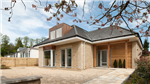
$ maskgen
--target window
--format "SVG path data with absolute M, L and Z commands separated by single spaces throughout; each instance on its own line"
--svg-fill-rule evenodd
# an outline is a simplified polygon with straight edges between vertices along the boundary
M 55 30 L 53 31 L 51 31 L 51 39 L 55 39 Z
M 29 52 L 29 58 L 30 56 L 30 50 Z
M 51 61 L 50 63 L 51 55 L 50 57 L 51 54 L 50 53 L 52 52 L 48 51 L 44 51 L 44 66 L 51 66 Z
M 67 67 L 71 67 L 71 60 L 72 62 L 71 57 L 71 49 L 67 49 Z
M 61 50 L 61 66 L 64 67 L 65 67 L 65 49 Z
M 60 29 L 57 29 L 57 33 L 55 34 L 57 34 L 57 38 L 62 36 L 62 28 L 58 28 Z
M 54 67 L 56 63 L 54 62 L 56 62 L 55 59 L 56 59 L 55 56 L 55 50 L 45 50 L 44 53 L 44 59 L 43 63 L 44 61 L 44 66 L 48 67 L 46 66 L 50 67 Z

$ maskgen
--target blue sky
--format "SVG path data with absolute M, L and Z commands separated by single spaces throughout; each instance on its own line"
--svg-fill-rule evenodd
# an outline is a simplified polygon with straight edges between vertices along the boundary
M 23 5 L 20 1 L 17 0 L 16 6 L 14 7 L 13 12 L 13 16 L 10 23 L 7 21 L 9 16 L 10 16 L 9 11 L 0 11 L 1 13 L 1 21 L 0 19 L 1 30 L 0 32 L 9 36 L 12 43 L 14 43 L 15 38 L 20 37 L 28 36 L 28 37 L 36 39 L 36 38 L 47 37 L 48 37 L 49 28 L 50 28 L 56 25 L 57 22 L 56 19 L 52 19 L 51 21 L 46 21 L 46 17 L 47 18 L 51 16 L 50 13 L 46 12 L 42 9 L 34 10 L 36 9 L 32 8 L 32 4 L 38 4 L 33 1 L 35 0 L 24 0 L 27 8 L 25 9 Z M 68 24 L 71 25 L 75 24 L 76 25 L 88 31 L 94 30 L 98 28 L 95 26 L 88 26 L 90 25 L 85 22 L 81 23 L 76 23 L 72 21 L 75 18 L 67 15 L 63 15 L 65 16 L 59 21 L 59 23 L 63 23 L 63 22 Z M 78 7 L 76 11 L 74 11 L 78 13 L 77 17 L 80 18 L 82 18 L 82 12 L 83 4 L 84 0 L 76 0 Z M 84 19 L 90 18 L 89 17 L 90 13 L 88 12 L 90 8 L 92 5 L 92 0 L 86 0 L 87 2 L 85 8 L 85 14 L 83 18 Z M 97 16 L 101 11 L 98 7 L 98 3 L 99 1 L 95 2 L 94 3 L 92 11 L 91 9 L 91 13 L 93 16 Z M 2 0 L 1 5 L 2 3 L 1 8 L 8 7 L 10 6 L 10 0 Z M 112 2 L 113 1 L 104 1 L 104 4 L 109 7 Z M 135 27 L 136 23 L 135 22 L 131 23 L 133 24 L 129 23 L 130 27 Z M 127 25 L 123 24 L 120 26 L 126 28 L 126 26 Z M 52 4 L 56 1 L 52 0 L 51 0 L 50 4 L 51 2 Z M 41 0 L 42 1 L 42 5 L 44 5 L 45 2 Z M 142 38 L 142 42 L 144 39 L 146 38 Z M 105 28 L 107 26 L 106 24 Z M 56 10 L 51 10 L 54 11 Z M 149 41 L 150 43 L 150 40 Z

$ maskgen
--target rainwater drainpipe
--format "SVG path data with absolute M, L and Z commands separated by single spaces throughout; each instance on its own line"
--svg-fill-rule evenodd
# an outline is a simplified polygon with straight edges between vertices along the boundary
M 85 40 L 84 42 L 84 71 L 85 69 Z

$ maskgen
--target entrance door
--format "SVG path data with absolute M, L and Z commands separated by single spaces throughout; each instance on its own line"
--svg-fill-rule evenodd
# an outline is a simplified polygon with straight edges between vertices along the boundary
M 100 65 L 103 67 L 107 67 L 107 50 L 101 50 L 100 53 Z

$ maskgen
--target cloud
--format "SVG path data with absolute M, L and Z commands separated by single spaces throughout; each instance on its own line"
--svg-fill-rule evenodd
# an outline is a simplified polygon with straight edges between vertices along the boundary
M 113 0 L 109 3 L 110 7 L 112 5 L 114 1 Z
M 46 20 L 46 14 L 40 13 L 39 12 L 39 11 L 32 8 L 32 5 L 34 2 L 25 1 L 26 7 L 26 11 L 24 8 L 23 4 L 21 2 L 17 2 L 13 10 L 13 16 L 10 23 L 9 21 L 8 23 L 8 17 L 10 16 L 9 11 L 1 11 L 2 17 L 1 23 L 2 25 L 2 31 L 0 31 L 4 34 L 2 35 L 8 35 L 10 38 L 10 40 L 13 44 L 15 39 L 15 38 L 20 37 L 22 37 L 27 36 L 33 38 L 31 37 L 36 38 L 34 37 L 39 38 L 40 38 L 44 36 L 47 36 L 45 35 L 47 34 L 43 33 L 51 27 Z M 7 7 L 9 7 L 10 3 L 10 1 L 8 2 L 4 1 L 6 2 L 2 2 L 2 8 Z M 42 31 L 38 32 L 40 31 L 37 30 L 44 30 Z

